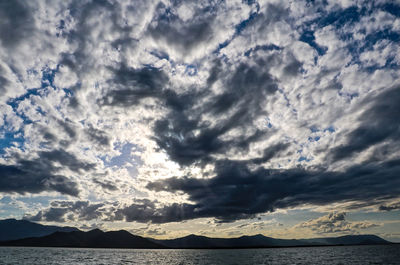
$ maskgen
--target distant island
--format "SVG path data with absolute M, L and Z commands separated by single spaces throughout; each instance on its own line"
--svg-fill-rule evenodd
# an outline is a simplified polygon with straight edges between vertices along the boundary
M 305 239 L 276 239 L 262 235 L 244 236 L 236 238 L 213 238 L 195 235 L 191 235 L 180 238 L 165 240 L 158 240 L 134 235 L 124 230 L 104 232 L 99 229 L 95 229 L 87 232 L 71 227 L 47 226 L 23 220 L 8 219 L 4 220 L 0 220 L 0 246 L 52 247 L 71 247 L 94 248 L 121 248 L 144 249 L 177 248 L 203 249 L 204 248 L 255 248 L 288 247 L 325 246 L 348 245 L 360 245 L 393 244 L 375 235 L 351 235 L 336 237 Z

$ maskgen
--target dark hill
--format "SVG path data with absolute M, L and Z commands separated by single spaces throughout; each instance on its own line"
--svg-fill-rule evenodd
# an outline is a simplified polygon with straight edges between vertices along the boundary
M 338 237 L 318 238 L 308 239 L 302 240 L 308 243 L 313 244 L 320 245 L 318 244 L 331 245 L 360 245 L 381 244 L 387 244 L 391 243 L 375 235 L 347 235 L 345 236 Z
M 185 237 L 167 240 L 152 240 L 155 242 L 170 248 L 248 248 L 271 247 L 307 246 L 341 245 L 352 245 L 375 244 L 389 244 L 391 243 L 375 235 L 353 235 L 338 237 L 307 239 L 278 239 L 267 237 L 262 235 L 246 236 L 235 238 L 211 238 L 203 236 L 191 235 Z
M 299 240 L 276 239 L 268 237 L 262 235 L 246 236 L 235 238 L 211 238 L 203 236 L 190 235 L 185 237 L 175 239 L 167 240 L 156 240 L 155 242 L 166 246 L 172 248 L 250 248 L 265 247 L 288 246 L 295 246 L 306 245 L 308 244 Z
M 391 243 L 375 235 L 352 235 L 337 237 L 302 239 L 276 239 L 262 235 L 244 236 L 236 238 L 212 238 L 203 236 L 191 235 L 185 237 L 167 240 L 162 240 L 148 239 L 138 236 L 133 235 L 128 232 L 123 230 L 117 231 L 104 232 L 98 229 L 87 232 L 83 232 L 75 228 L 69 227 L 46 226 L 23 220 L 8 219 L 6 220 L 0 220 L 0 246 L 25 246 L 48 247 L 78 247 L 101 248 L 250 248 L 273 247 L 308 246 L 343 245 L 360 245 L 383 244 L 389 244 Z
M 0 220 L 0 241 L 4 241 L 13 240 L 31 237 L 39 237 L 48 235 L 58 231 L 63 232 L 80 231 L 76 228 L 68 227 L 48 226 L 35 223 L 26 220 L 6 219 L 4 220 Z
M 151 249 L 164 247 L 160 245 L 142 237 L 133 235 L 126 231 L 122 230 L 118 231 L 104 232 L 98 229 L 97 229 L 86 232 L 79 231 L 67 232 L 56 232 L 47 236 L 35 238 L 29 238 L 11 241 L 1 242 L 0 245 L 7 246 L 22 246 L 45 247 L 71 247 L 94 248 L 140 248 L 142 249 L 147 248 Z

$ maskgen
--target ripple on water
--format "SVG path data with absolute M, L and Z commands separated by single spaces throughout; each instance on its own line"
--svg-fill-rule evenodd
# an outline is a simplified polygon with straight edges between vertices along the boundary
M 227 249 L 215 250 L 137 250 L 115 249 L 85 249 L 63 248 L 35 248 L 13 247 L 0 247 L 0 264 L 34 264 L 39 265 L 46 264 L 68 265 L 77 264 L 90 265 L 143 264 L 155 264 L 159 265 L 170 264 L 195 265 L 218 264 L 264 264 L 268 265 L 289 264 L 294 264 L 301 265 L 305 264 L 338 265 L 370 265 L 375 264 L 400 265 L 400 245 L 387 245 L 383 246 L 350 246 L 328 247 L 288 248 L 264 249 L 235 249 L 231 250 Z

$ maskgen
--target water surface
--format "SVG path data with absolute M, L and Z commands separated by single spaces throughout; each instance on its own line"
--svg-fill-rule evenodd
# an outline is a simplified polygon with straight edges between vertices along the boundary
M 37 265 L 46 264 L 69 265 L 74 264 L 91 265 L 141 264 L 155 264 L 159 265 L 170 264 L 197 264 L 201 265 L 208 264 L 266 264 L 270 265 L 281 264 L 311 264 L 330 265 L 334 264 L 341 265 L 355 265 L 384 264 L 389 265 L 393 264 L 400 265 L 400 245 L 387 245 L 383 246 L 348 246 L 326 247 L 286 248 L 258 249 L 231 249 L 209 250 L 160 250 L 92 249 L 64 248 L 39 248 L 17 247 L 0 247 L 0 264 L 20 265 L 27 264 L 33 264 Z

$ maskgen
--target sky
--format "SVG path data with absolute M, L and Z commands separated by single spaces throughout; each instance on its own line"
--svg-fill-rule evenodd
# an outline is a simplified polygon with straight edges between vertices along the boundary
M 261 234 L 279 238 L 303 238 L 337 236 L 349 234 L 374 234 L 400 243 L 400 1 L 329 0 L 319 1 L 238 0 L 186 1 L 111 0 L 21 1 L 0 1 L 0 219 L 12 218 L 25 219 L 44 224 L 67 225 L 86 230 L 97 228 L 108 230 L 126 229 L 134 234 L 157 238 L 171 238 L 193 234 L 221 237 Z

